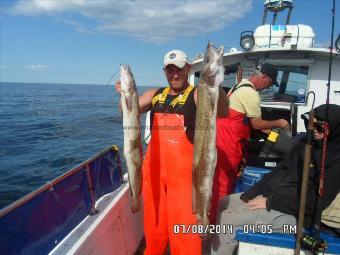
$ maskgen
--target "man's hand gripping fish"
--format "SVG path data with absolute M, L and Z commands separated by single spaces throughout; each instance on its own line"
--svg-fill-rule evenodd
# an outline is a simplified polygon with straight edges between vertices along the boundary
M 222 64 L 224 47 L 222 46 L 217 49 L 209 42 L 206 50 L 198 86 L 197 91 L 196 130 L 195 128 L 194 147 L 193 178 L 193 213 L 195 213 L 197 218 L 197 224 L 208 226 L 209 222 L 208 215 L 210 210 L 212 191 L 213 180 L 216 163 L 217 152 L 216 151 L 216 126 L 217 104 L 219 96 L 219 88 L 224 78 L 224 69 Z
M 140 196 L 142 181 L 141 183 L 142 175 L 142 150 L 140 130 L 139 100 L 135 81 L 129 65 L 122 65 L 120 67 L 121 95 L 121 102 L 123 114 L 124 149 L 124 156 L 126 160 L 131 196 L 131 211 L 134 213 L 138 211 L 140 207 Z

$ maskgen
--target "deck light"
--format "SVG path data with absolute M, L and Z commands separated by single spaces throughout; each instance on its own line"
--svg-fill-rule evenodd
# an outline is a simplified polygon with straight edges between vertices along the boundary
M 335 46 L 337 51 L 340 51 L 340 34 L 339 34 L 335 42 Z
M 245 31 L 241 33 L 240 44 L 240 45 L 243 49 L 247 51 L 251 49 L 254 46 L 255 42 L 254 36 L 252 31 Z

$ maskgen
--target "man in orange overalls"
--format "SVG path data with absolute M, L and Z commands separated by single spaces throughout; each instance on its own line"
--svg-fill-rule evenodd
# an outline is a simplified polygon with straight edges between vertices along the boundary
M 210 217 L 211 224 L 216 222 L 217 210 L 218 204 L 221 198 L 233 192 L 241 161 L 242 161 L 243 142 L 247 141 L 250 137 L 250 132 L 251 128 L 258 130 L 264 130 L 277 127 L 287 129 L 289 129 L 289 123 L 284 119 L 269 121 L 261 119 L 260 97 L 258 91 L 268 88 L 274 84 L 278 86 L 277 79 L 278 72 L 274 66 L 265 62 L 262 66 L 260 71 L 256 71 L 248 80 L 243 80 L 229 91 L 228 97 L 230 102 L 229 107 L 229 116 L 217 119 L 217 132 L 216 136 L 217 154 L 217 162 L 214 179 Z
M 172 50 L 165 55 L 163 69 L 169 84 L 168 88 L 152 89 L 144 93 L 139 99 L 141 113 L 151 110 L 151 137 L 143 164 L 143 178 L 142 191 L 144 206 L 144 225 L 146 248 L 144 255 L 160 255 L 165 253 L 168 243 L 170 243 L 170 250 L 172 255 L 196 255 L 201 254 L 202 244 L 199 234 L 191 232 L 191 227 L 196 224 L 196 218 L 192 211 L 192 174 L 193 146 L 197 96 L 195 88 L 188 83 L 188 75 L 191 67 L 185 53 L 179 50 Z M 219 101 L 219 115 L 226 114 L 227 108 L 227 98 L 224 92 Z M 119 81 L 116 85 L 116 90 L 120 89 Z

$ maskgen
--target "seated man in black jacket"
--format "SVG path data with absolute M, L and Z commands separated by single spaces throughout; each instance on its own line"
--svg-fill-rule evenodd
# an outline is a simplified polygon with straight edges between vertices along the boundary
M 212 254 L 233 254 L 238 243 L 235 238 L 235 234 L 238 229 L 264 230 L 266 232 L 283 232 L 283 225 L 289 224 L 295 226 L 298 213 L 303 164 L 303 160 L 305 145 L 305 136 L 296 141 L 291 152 L 285 155 L 283 160 L 276 169 L 264 176 L 258 183 L 245 193 L 241 194 L 235 194 L 228 196 L 220 202 L 218 224 L 223 225 L 228 224 L 233 225 L 233 231 L 216 235 L 213 240 L 212 247 Z M 315 118 L 314 141 L 312 152 L 312 162 L 310 167 L 307 197 L 305 215 L 305 226 L 311 226 L 313 219 L 315 205 L 319 192 L 319 178 L 322 167 L 324 165 L 326 172 L 324 182 L 324 193 L 320 200 L 320 206 L 322 210 L 328 206 L 340 190 L 340 120 L 340 106 L 334 105 L 329 105 L 328 123 L 329 127 L 327 139 L 326 162 L 322 164 L 322 150 L 323 130 L 325 118 L 325 104 L 315 108 Z

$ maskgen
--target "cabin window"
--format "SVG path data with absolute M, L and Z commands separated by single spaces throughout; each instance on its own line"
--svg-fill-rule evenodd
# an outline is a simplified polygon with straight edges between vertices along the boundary
M 304 103 L 306 102 L 307 89 L 308 71 L 308 66 L 277 66 L 278 72 L 278 76 L 277 80 L 280 85 L 280 87 L 273 86 L 265 90 L 260 91 L 261 101 L 264 102 L 278 102 Z
M 235 86 L 237 82 L 237 72 L 239 64 L 239 63 L 231 65 L 225 66 L 223 67 L 225 68 L 224 75 L 224 80 L 222 84 L 222 87 L 231 88 Z
M 199 81 L 200 73 L 201 72 L 195 72 L 194 77 L 194 85 L 197 86 Z

